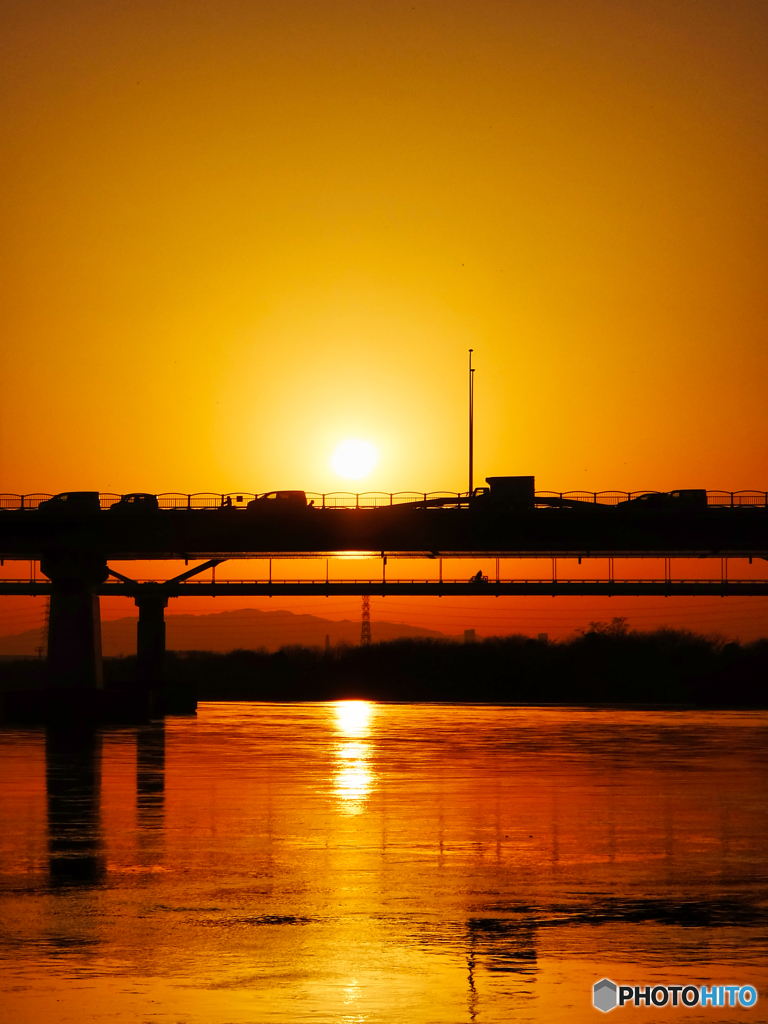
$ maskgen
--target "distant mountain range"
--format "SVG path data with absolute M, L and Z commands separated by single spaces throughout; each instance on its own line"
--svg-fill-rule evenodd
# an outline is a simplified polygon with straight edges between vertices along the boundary
M 331 645 L 360 643 L 361 622 L 346 619 L 338 621 L 306 614 L 296 614 L 286 610 L 264 611 L 253 609 L 240 609 L 204 615 L 166 615 L 166 646 L 169 651 L 203 650 L 225 652 L 238 648 L 249 649 L 264 648 L 271 652 L 292 644 L 320 647 L 325 645 L 327 636 Z M 136 617 L 102 621 L 102 654 L 111 657 L 136 653 Z M 407 637 L 424 637 L 447 638 L 448 634 L 400 623 L 375 621 L 370 624 L 374 642 Z M 39 628 L 0 638 L 0 657 L 35 656 L 42 641 Z

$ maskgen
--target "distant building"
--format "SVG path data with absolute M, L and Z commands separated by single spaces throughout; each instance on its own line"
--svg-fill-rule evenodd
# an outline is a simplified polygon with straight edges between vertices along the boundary
M 464 643 L 475 643 L 477 638 L 475 629 L 465 629 L 464 634 Z

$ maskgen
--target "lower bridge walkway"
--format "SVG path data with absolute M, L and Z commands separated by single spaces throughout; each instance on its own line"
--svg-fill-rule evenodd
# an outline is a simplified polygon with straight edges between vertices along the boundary
M 303 580 L 297 579 L 198 581 L 167 583 L 147 580 L 106 582 L 95 589 L 96 596 L 122 597 L 135 599 L 199 597 L 218 597 L 375 596 L 497 596 L 743 596 L 768 596 L 768 579 L 694 579 L 672 578 L 646 579 L 493 579 L 484 575 L 480 578 L 431 580 L 427 579 L 398 580 L 364 579 Z M 2 580 L 0 584 L 0 596 L 51 596 L 52 586 L 49 580 Z

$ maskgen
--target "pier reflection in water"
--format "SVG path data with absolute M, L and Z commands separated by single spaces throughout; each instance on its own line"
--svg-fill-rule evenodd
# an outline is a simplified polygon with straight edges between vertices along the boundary
M 62 725 L 52 725 L 46 730 L 45 743 L 47 808 L 50 881 L 52 885 L 94 884 L 103 879 L 106 867 L 100 817 L 101 777 L 101 734 L 94 728 Z
M 743 712 L 677 712 L 340 703 L 309 705 L 202 705 L 198 716 L 133 728 L 85 732 L 0 730 L 0 1003 L 12 1021 L 285 1022 L 592 1021 L 591 983 L 605 975 L 623 983 L 760 983 L 767 943 L 768 809 L 768 714 Z M 708 1020 L 706 1009 L 654 1011 L 654 1020 Z

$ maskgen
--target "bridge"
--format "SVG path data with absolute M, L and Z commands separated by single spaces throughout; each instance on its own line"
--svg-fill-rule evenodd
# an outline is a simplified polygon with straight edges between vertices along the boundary
M 46 579 L 0 580 L 0 595 L 47 595 L 50 599 L 48 663 L 51 686 L 62 690 L 101 688 L 99 596 L 133 597 L 138 607 L 137 650 L 140 674 L 149 688 L 161 685 L 165 638 L 164 610 L 170 598 L 189 596 L 407 595 L 422 596 L 588 595 L 593 596 L 768 595 L 768 580 L 728 579 L 728 559 L 768 559 L 768 491 L 586 492 L 534 491 L 533 477 L 494 477 L 473 492 L 334 493 L 274 492 L 261 496 L 248 492 L 124 496 L 92 492 L 75 500 L 51 501 L 51 494 L 0 495 L 0 560 L 38 561 Z M 352 555 L 381 558 L 381 578 L 360 580 L 274 580 L 270 578 L 200 582 L 195 577 L 229 559 L 324 558 Z M 109 561 L 204 560 L 169 580 L 137 580 L 114 570 Z M 616 558 L 664 558 L 664 578 L 652 580 L 614 579 L 613 563 Z M 443 580 L 442 559 L 496 558 L 496 576 Z M 436 565 L 437 580 L 386 580 L 388 560 L 427 557 Z M 608 579 L 558 580 L 557 559 L 608 559 Z M 542 580 L 501 578 L 502 559 L 546 559 L 552 568 Z M 673 578 L 672 559 L 714 559 L 720 571 L 711 579 Z

